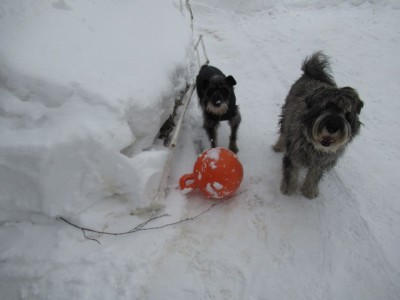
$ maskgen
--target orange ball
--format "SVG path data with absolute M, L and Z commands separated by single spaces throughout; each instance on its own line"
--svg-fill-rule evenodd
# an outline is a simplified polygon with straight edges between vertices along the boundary
M 203 152 L 196 160 L 192 174 L 186 174 L 181 177 L 179 182 L 181 190 L 184 192 L 189 192 L 196 188 L 198 188 L 206 197 L 211 198 L 220 199 L 228 197 L 234 193 L 239 187 L 243 178 L 243 168 L 235 153 L 225 148 L 213 148 Z

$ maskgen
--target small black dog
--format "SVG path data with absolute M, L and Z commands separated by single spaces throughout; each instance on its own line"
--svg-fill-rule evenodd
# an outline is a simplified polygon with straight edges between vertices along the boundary
M 355 89 L 348 87 L 338 88 L 330 71 L 329 59 L 321 52 L 317 52 L 304 61 L 302 66 L 303 74 L 292 86 L 282 108 L 282 113 L 280 121 L 280 136 L 274 147 L 276 152 L 284 152 L 283 165 L 283 178 L 281 184 L 281 192 L 288 195 L 293 193 L 296 189 L 299 171 L 303 167 L 309 169 L 302 187 L 302 194 L 309 198 L 315 198 L 319 194 L 318 184 L 324 173 L 335 166 L 339 158 L 344 152 L 347 146 L 359 132 L 361 123 L 358 118 L 364 104 Z
M 236 104 L 236 99 L 233 86 L 236 85 L 236 81 L 231 75 L 226 76 L 218 69 L 212 66 L 207 65 L 203 65 L 200 70 L 196 78 L 197 93 L 202 111 L 203 109 L 204 122 L 203 126 L 208 136 L 211 143 L 211 147 L 217 147 L 217 130 L 220 121 L 228 121 L 231 128 L 231 133 L 229 147 L 230 150 L 236 153 L 239 151 L 236 143 L 237 137 L 237 131 L 241 121 L 241 117 L 238 106 Z

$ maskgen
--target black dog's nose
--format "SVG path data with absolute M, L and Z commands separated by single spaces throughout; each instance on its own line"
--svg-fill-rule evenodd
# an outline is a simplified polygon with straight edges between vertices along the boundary
M 338 131 L 342 128 L 342 121 L 340 117 L 333 117 L 329 119 L 328 119 L 325 125 L 326 128 L 328 132 L 332 134 Z
M 215 99 L 213 102 L 214 106 L 218 107 L 219 106 L 222 104 L 222 100 L 220 99 Z

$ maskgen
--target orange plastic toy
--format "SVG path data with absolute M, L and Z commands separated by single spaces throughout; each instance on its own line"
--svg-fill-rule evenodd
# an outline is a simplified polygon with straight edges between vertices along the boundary
M 196 160 L 192 174 L 186 174 L 181 177 L 179 182 L 181 190 L 185 193 L 189 192 L 196 188 L 198 188 L 206 197 L 220 199 L 225 198 L 233 194 L 239 187 L 243 178 L 243 168 L 235 153 L 225 148 L 213 148 L 203 152 Z

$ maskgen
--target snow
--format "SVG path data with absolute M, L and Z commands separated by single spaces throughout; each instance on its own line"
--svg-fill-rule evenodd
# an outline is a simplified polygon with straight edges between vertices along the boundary
M 217 190 L 219 190 L 223 189 L 224 186 L 222 185 L 218 182 L 213 182 L 212 186 Z
M 148 205 L 152 187 L 148 185 L 149 179 L 158 177 L 167 155 L 165 149 L 151 148 L 161 126 L 171 113 L 174 105 L 173 99 L 184 87 L 190 76 L 188 67 L 191 51 L 191 33 L 188 21 L 179 9 L 179 2 L 151 1 L 121 1 L 118 5 L 109 0 L 100 5 L 85 1 L 61 1 L 5 1 L 1 3 L 0 93 L 1 99 L 0 160 L 1 220 L 13 220 L 14 212 L 37 212 L 52 217 L 61 215 L 68 217 L 76 216 L 104 199 L 111 197 L 129 201 L 131 209 Z
M 208 151 L 207 152 L 205 156 L 205 158 L 207 158 L 214 161 L 218 161 L 219 159 L 220 153 L 220 149 L 218 148 L 214 148 Z
M 193 188 L 185 188 L 180 191 L 184 194 L 187 194 L 193 191 Z
M 215 188 L 213 184 L 211 183 L 207 183 L 206 188 L 205 190 L 207 191 L 207 195 L 208 195 L 213 198 L 221 198 Z
M 0 3 L 0 283 L 1 299 L 364 299 L 398 299 L 400 294 L 400 207 L 399 200 L 400 140 L 394 127 L 398 129 L 400 63 L 398 59 L 400 6 L 396 0 L 378 1 L 309 1 L 301 0 L 269 1 L 209 0 L 191 1 L 194 17 L 194 31 L 192 40 L 189 15 L 182 1 L 145 0 L 129 1 L 7 1 Z M 306 200 L 300 192 L 290 197 L 280 194 L 281 156 L 270 149 L 277 136 L 277 124 L 282 103 L 292 83 L 300 76 L 302 60 L 316 50 L 322 50 L 331 57 L 332 69 L 338 85 L 355 87 L 366 105 L 361 112 L 362 129 L 338 164 L 321 182 L 319 198 Z M 167 198 L 161 203 L 151 203 L 168 152 L 155 137 L 160 126 L 171 112 L 174 98 L 194 76 L 192 44 L 200 33 L 204 39 L 211 63 L 236 78 L 235 92 L 242 116 L 238 144 L 245 177 L 235 196 L 224 201 L 209 201 L 196 191 L 185 195 L 177 188 L 180 176 L 191 171 L 198 154 L 209 146 L 202 124 L 202 116 L 194 95 L 187 112 L 168 181 Z M 86 232 L 87 236 L 98 241 L 86 239 L 80 230 L 58 219 L 59 215 L 79 225 L 113 233 L 126 232 L 149 219 L 154 208 L 157 215 L 168 214 L 145 225 L 152 228 L 188 219 L 173 226 L 115 236 Z M 229 126 L 224 122 L 219 129 L 219 146 L 229 145 Z

